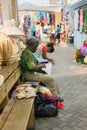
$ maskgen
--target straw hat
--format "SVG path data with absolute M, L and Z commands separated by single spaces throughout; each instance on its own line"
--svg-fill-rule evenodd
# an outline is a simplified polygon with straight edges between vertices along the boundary
M 4 64 L 6 65 L 10 63 L 12 63 L 16 61 L 19 61 L 20 59 L 20 52 L 19 47 L 16 40 L 13 38 L 6 35 L 7 34 L 0 33 L 0 66 Z
M 12 36 L 12 35 L 21 36 L 21 35 L 24 36 L 23 32 L 18 28 L 16 27 L 15 20 L 13 18 L 12 20 L 6 21 L 5 21 L 4 25 L 0 31 L 1 32 L 7 35 Z

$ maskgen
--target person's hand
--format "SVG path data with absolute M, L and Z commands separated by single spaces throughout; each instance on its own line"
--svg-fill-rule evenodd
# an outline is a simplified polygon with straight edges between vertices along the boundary
M 40 64 L 41 69 L 42 68 L 46 68 L 46 65 L 44 64 Z
M 55 65 L 55 61 L 53 59 L 49 59 L 50 62 L 54 65 Z
M 33 69 L 37 71 L 38 70 L 43 69 L 41 68 L 46 68 L 46 65 L 44 64 L 40 64 L 36 65 Z

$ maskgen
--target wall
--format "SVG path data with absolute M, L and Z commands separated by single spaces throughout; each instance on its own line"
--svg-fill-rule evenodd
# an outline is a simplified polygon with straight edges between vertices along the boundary
M 31 1 L 27 0 L 18 0 L 18 3 L 19 5 L 24 3 L 27 2 L 31 3 L 32 4 L 39 4 L 43 3 L 44 4 L 49 3 L 50 0 L 29 0 Z
M 57 25 L 61 23 L 61 14 L 62 13 L 59 12 L 55 13 L 55 27 L 57 27 Z

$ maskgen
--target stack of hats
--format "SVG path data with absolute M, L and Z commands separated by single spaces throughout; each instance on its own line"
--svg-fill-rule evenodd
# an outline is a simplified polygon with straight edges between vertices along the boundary
M 7 35 L 12 36 L 24 36 L 23 32 L 17 27 L 14 19 L 8 21 L 7 22 L 6 20 L 3 26 L 0 31 L 1 32 Z
M 19 48 L 16 42 L 16 40 L 11 36 L 24 36 L 24 35 L 20 29 L 16 27 L 15 21 L 13 20 L 9 20 L 11 21 L 6 21 L 3 26 L 1 30 L 0 31 L 0 65 L 4 63 L 4 64 L 13 63 L 15 61 L 21 60 L 20 59 L 20 54 L 19 56 L 20 51 L 19 53 Z
M 18 46 L 15 41 L 16 40 L 12 39 L 6 35 L 1 33 L 0 34 L 0 65 L 4 64 L 13 63 L 14 61 L 18 61 L 20 57 L 19 56 L 19 50 Z

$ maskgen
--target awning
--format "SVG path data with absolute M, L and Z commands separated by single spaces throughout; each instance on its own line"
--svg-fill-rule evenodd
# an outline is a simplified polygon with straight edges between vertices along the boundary
M 37 6 L 28 2 L 25 2 L 25 3 L 18 6 L 18 10 L 21 11 L 30 11 L 43 12 L 54 12 L 53 9 L 45 8 L 47 7 Z
M 72 5 L 71 8 L 74 10 L 86 5 L 87 5 L 87 1 L 86 0 L 82 0 L 80 1 L 79 1 Z

